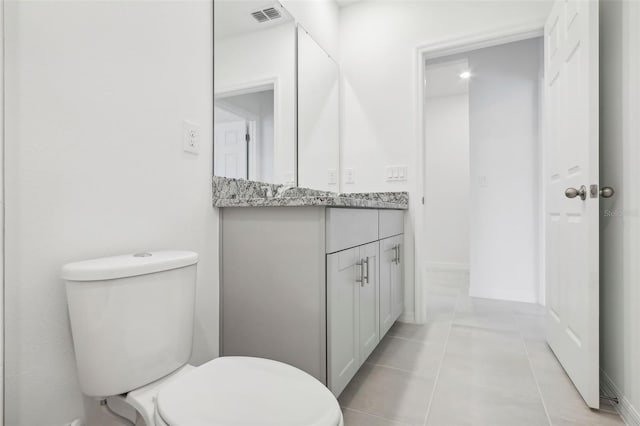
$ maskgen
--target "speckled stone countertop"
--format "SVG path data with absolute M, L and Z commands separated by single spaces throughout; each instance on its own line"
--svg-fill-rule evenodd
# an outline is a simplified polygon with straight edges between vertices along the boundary
M 409 196 L 407 192 L 352 193 L 336 193 L 282 185 L 213 176 L 212 182 L 214 207 L 275 207 L 318 206 L 364 208 L 397 209 L 408 209 Z

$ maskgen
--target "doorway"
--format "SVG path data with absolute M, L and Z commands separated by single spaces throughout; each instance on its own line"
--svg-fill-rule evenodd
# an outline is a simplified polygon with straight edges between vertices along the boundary
M 214 175 L 218 176 L 267 182 L 273 182 L 274 146 L 274 88 L 270 87 L 226 96 L 216 96 L 214 104 Z
M 425 86 L 424 107 L 425 196 L 428 201 L 424 210 L 425 280 L 437 292 L 453 287 L 474 297 L 540 304 L 544 306 L 544 284 L 540 270 L 542 201 L 540 194 L 540 180 L 542 137 L 540 116 L 543 84 L 543 44 L 540 36 L 427 60 L 424 65 Z
M 537 90 L 531 90 L 531 84 L 503 73 L 500 67 L 495 75 L 502 78 L 477 79 L 470 87 L 470 134 L 473 139 L 475 129 L 480 129 L 481 137 L 470 143 L 471 219 L 488 212 L 484 226 L 474 235 L 475 225 L 470 225 L 470 295 L 496 298 L 496 290 L 515 296 L 513 284 L 536 275 L 517 272 L 499 283 L 489 280 L 483 291 L 473 284 L 483 267 L 495 277 L 515 267 L 521 271 L 530 259 L 520 256 L 510 257 L 520 249 L 535 248 L 534 240 L 522 245 L 512 237 L 529 228 L 530 221 L 522 212 L 538 214 L 538 240 L 544 241 L 535 251 L 545 254 L 538 257 L 537 281 L 546 283 L 538 298 L 545 293 L 546 340 L 587 405 L 592 408 L 600 408 L 599 379 L 599 216 L 599 197 L 608 198 L 613 194 L 611 188 L 599 188 L 599 76 L 599 6 L 597 2 L 559 1 L 554 3 L 543 27 L 544 32 L 543 73 L 539 72 Z M 479 36 L 449 44 L 418 49 L 418 57 L 442 60 L 443 56 L 470 52 L 473 48 L 504 47 L 508 43 L 529 39 L 532 30 L 506 30 L 500 35 Z M 541 178 L 533 186 L 517 184 L 527 173 L 526 161 L 532 162 L 520 145 L 522 141 L 539 139 L 541 124 L 521 113 L 532 108 L 544 117 L 544 143 L 537 150 L 540 159 L 533 168 Z M 478 174 L 473 171 L 475 157 L 474 150 L 483 145 L 490 154 L 481 156 L 481 161 L 491 166 Z M 536 55 L 519 56 L 520 49 L 513 49 L 508 57 L 516 71 Z M 489 100 L 480 109 L 474 107 L 474 86 Z M 420 102 L 424 101 L 425 71 L 420 63 Z M 423 309 L 425 296 L 416 288 L 416 311 Z M 537 99 L 526 106 L 513 104 L 515 97 Z M 502 61 L 495 57 L 482 63 L 489 70 Z M 476 208 L 474 199 L 483 198 L 489 210 Z M 520 204 L 532 200 L 538 208 L 518 209 Z M 488 242 L 484 250 L 477 251 L 471 246 L 482 241 Z M 503 226 L 497 234 L 489 224 Z M 421 122 L 424 123 L 423 106 L 419 108 Z M 494 185 L 499 191 L 482 191 Z M 464 74 L 472 79 L 474 70 Z M 418 183 L 421 188 L 428 184 L 423 180 Z

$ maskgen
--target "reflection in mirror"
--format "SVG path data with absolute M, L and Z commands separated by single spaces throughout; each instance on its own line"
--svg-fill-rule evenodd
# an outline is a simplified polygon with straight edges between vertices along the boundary
M 322 190 L 339 191 L 339 71 L 337 63 L 314 41 L 304 29 L 298 26 L 298 182 L 299 186 Z
M 268 89 L 243 94 L 221 97 L 215 100 L 214 111 L 214 175 L 267 182 L 273 182 L 274 111 L 274 91 L 272 87 Z
M 214 175 L 255 180 L 292 185 L 296 185 L 296 145 L 295 24 L 285 9 L 277 2 L 252 1 L 214 0 Z

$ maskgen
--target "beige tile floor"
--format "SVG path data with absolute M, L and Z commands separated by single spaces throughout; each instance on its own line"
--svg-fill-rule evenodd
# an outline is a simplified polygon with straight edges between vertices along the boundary
M 544 340 L 544 309 L 537 305 L 470 298 L 464 286 L 458 287 L 433 287 L 429 293 L 429 322 L 424 325 L 396 323 L 384 338 L 339 398 L 345 418 L 345 426 L 514 426 L 623 425 L 622 420 L 610 406 L 597 411 L 588 409 Z

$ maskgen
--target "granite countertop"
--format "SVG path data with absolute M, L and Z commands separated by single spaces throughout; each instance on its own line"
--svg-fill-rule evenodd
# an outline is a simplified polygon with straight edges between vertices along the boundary
M 342 193 L 315 190 L 306 188 L 290 187 L 283 185 L 214 176 L 212 182 L 214 207 L 253 207 L 318 206 L 364 208 L 397 209 L 408 209 L 409 194 L 405 192 Z

